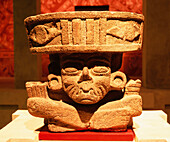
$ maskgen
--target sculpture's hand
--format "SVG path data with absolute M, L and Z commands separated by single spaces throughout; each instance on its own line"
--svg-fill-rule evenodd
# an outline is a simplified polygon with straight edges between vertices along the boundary
M 127 92 L 130 94 L 126 95 L 123 95 L 125 96 L 121 99 L 116 101 L 109 102 L 101 106 L 97 111 L 104 110 L 108 110 L 106 109 L 112 110 L 122 108 L 128 108 L 128 111 L 131 113 L 129 113 L 131 117 L 137 116 L 141 114 L 142 112 L 142 99 L 140 95 L 139 96 L 139 92 L 140 88 L 138 87 L 135 87 L 134 86 L 134 84 L 132 84 L 133 86 L 131 86 L 132 89 L 134 87 L 134 89 L 137 91 L 135 92 L 136 91 L 132 92 Z M 137 84 L 137 85 L 140 86 L 140 85 Z
M 141 85 L 141 81 L 139 80 L 133 81 L 135 80 L 131 80 L 126 84 L 125 89 L 125 93 L 124 97 L 120 100 L 109 102 L 103 105 L 95 112 L 90 121 L 91 125 L 90 126 L 94 129 L 110 129 L 108 128 L 115 129 L 126 129 L 127 126 L 130 122 L 130 118 L 136 116 L 140 115 L 142 112 L 142 100 L 140 95 L 139 94 L 140 89 Z
M 126 84 L 125 89 L 125 96 L 128 95 L 139 95 L 141 85 L 141 81 L 138 79 L 136 80 L 131 80 Z
M 138 79 L 136 80 L 131 80 L 126 84 L 125 89 L 124 97 L 122 99 L 122 103 L 129 107 L 130 108 L 129 111 L 132 117 L 137 116 L 139 116 L 142 112 L 142 99 L 140 95 L 139 94 L 141 85 L 141 81 Z
M 86 124 L 82 123 L 79 117 L 77 110 L 72 106 L 61 101 L 56 101 L 49 99 L 37 97 L 31 97 L 33 98 L 28 98 L 27 102 L 27 106 L 29 113 L 33 115 L 33 116 L 45 118 L 52 120 L 53 123 L 57 123 L 59 124 L 55 126 L 58 127 L 60 127 L 60 130 L 57 131 L 64 131 L 62 130 L 61 129 L 61 127 L 66 127 L 67 125 L 70 129 L 71 130 L 79 129 L 83 129 L 87 127 Z
M 120 100 L 107 103 L 102 106 L 95 112 L 90 121 L 90 127 L 93 129 L 114 129 L 112 130 L 119 129 L 126 129 L 128 125 L 130 122 L 130 118 L 136 116 L 140 115 L 142 112 L 142 101 L 141 96 L 137 95 L 130 95 L 125 97 Z
M 53 82 L 53 78 L 56 76 L 49 76 L 49 78 L 50 82 L 40 83 L 42 82 L 28 82 L 26 83 L 26 87 L 28 94 L 29 98 L 27 100 L 27 106 L 29 113 L 33 115 L 33 116 L 40 117 L 48 119 L 48 120 L 50 124 L 48 127 L 51 127 L 48 129 L 55 129 L 55 131 L 70 131 L 82 129 L 86 129 L 87 125 L 84 123 L 82 123 L 79 117 L 77 110 L 72 106 L 61 101 L 55 101 L 49 98 L 48 96 L 47 87 L 52 87 L 51 89 L 55 90 L 55 91 L 59 89 L 53 88 L 56 86 L 52 86 Z M 65 128 L 67 126 L 70 128 Z
M 121 101 L 123 102 L 121 103 L 125 105 L 123 106 L 130 108 L 128 109 L 131 117 L 139 116 L 142 112 L 142 99 L 140 95 L 127 95 L 129 96 L 125 96 Z
M 43 82 L 28 82 L 26 83 L 26 87 L 27 93 L 29 98 L 34 97 L 48 98 L 47 85 L 49 84 L 47 82 L 41 83 Z
M 92 117 L 90 121 L 90 128 L 95 129 L 107 130 L 111 130 L 115 131 L 118 130 L 122 130 L 122 131 L 127 129 L 127 124 L 128 126 L 131 117 L 130 116 L 130 112 L 129 114 L 128 108 L 124 107 L 125 108 L 111 109 L 107 109 L 96 111 Z

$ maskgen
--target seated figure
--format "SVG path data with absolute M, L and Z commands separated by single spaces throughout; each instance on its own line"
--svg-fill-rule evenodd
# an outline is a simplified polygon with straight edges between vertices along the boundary
M 48 81 L 43 83 L 41 82 L 27 82 L 26 86 L 29 98 L 28 97 L 27 103 L 28 111 L 34 116 L 45 118 L 45 122 L 48 126 L 49 131 L 60 132 L 82 130 L 122 131 L 126 131 L 127 127 L 132 127 L 132 117 L 139 116 L 142 112 L 142 100 L 139 94 L 141 83 L 139 79 L 136 80 L 128 79 L 124 73 L 119 70 L 121 66 L 123 52 L 134 51 L 140 49 L 142 40 L 143 16 L 138 14 L 118 12 L 68 12 L 64 13 L 57 13 L 40 15 L 28 17 L 25 21 L 27 32 L 31 47 L 30 49 L 32 53 L 49 53 L 50 60 L 49 69 Z
M 111 72 L 111 59 L 114 55 L 101 53 L 99 54 L 78 54 L 60 55 L 60 60 L 61 75 L 50 74 L 48 77 L 49 81 L 44 83 L 28 82 L 26 86 L 29 93 L 28 105 L 28 109 L 31 114 L 38 117 L 42 117 L 48 119 L 48 126 L 51 131 L 70 131 L 86 129 L 109 130 L 115 131 L 118 130 L 126 130 L 127 126 L 130 125 L 132 117 L 140 115 L 142 111 L 142 106 L 141 97 L 139 96 L 139 92 L 141 85 L 141 81 L 139 80 L 134 81 L 134 80 L 127 81 L 125 74 L 119 71 Z M 55 73 L 56 67 L 51 69 L 51 72 Z M 114 71 L 116 66 L 117 65 L 113 66 Z

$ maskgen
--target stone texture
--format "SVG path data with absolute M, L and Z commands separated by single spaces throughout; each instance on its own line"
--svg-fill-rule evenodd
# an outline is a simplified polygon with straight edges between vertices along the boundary
M 97 129 L 107 131 L 125 131 L 127 127 L 132 125 L 131 121 L 131 117 L 137 116 L 141 114 L 142 110 L 142 103 L 141 98 L 138 93 L 141 85 L 141 80 L 130 80 L 127 84 L 127 80 L 125 74 L 119 71 L 111 73 L 111 68 L 103 66 L 98 66 L 98 61 L 100 64 L 104 63 L 109 66 L 111 65 L 111 54 L 105 53 L 97 54 L 69 54 L 71 55 L 64 54 L 60 55 L 61 76 L 62 77 L 50 74 L 48 77 L 49 82 L 44 83 L 36 82 L 28 82 L 26 85 L 29 98 L 27 102 L 28 109 L 31 114 L 35 116 L 44 118 L 49 119 L 48 126 L 49 130 L 58 132 L 69 131 L 73 131 L 83 129 Z M 119 100 L 115 101 L 113 92 L 108 96 L 108 92 L 112 90 L 116 90 L 122 93 L 122 88 L 125 88 L 124 97 Z M 42 86 L 50 89 L 50 93 L 45 90 L 46 97 L 42 96 L 40 89 Z M 84 63 L 88 63 L 85 65 L 88 67 L 83 67 Z M 96 66 L 90 69 L 92 65 L 96 65 Z M 81 70 L 77 69 L 82 67 L 84 68 Z M 133 91 L 133 93 L 126 95 L 128 93 Z M 127 89 L 128 88 L 132 88 L 132 91 Z M 108 119 L 108 123 L 104 122 Z M 118 92 L 115 93 L 118 97 Z M 89 106 L 90 103 L 93 106 Z
M 126 130 L 127 128 L 127 126 L 130 120 L 130 118 L 128 110 L 125 108 L 121 108 L 119 109 L 108 109 L 96 112 L 93 116 L 90 123 L 91 128 L 96 129 L 103 129 L 108 130 L 106 129 L 111 128 L 118 129 L 119 131 L 122 130 Z
M 81 52 L 85 52 L 83 53 L 90 52 L 123 52 L 139 50 L 141 47 L 142 42 L 143 26 L 143 16 L 139 14 L 134 14 L 126 12 L 108 12 L 70 12 L 47 14 L 40 15 L 28 17 L 25 21 L 25 26 L 26 26 L 31 48 L 30 49 L 31 52 L 41 53 L 45 52 L 49 52 L 64 53 L 68 51 L 68 48 L 72 53 Z M 62 44 L 57 44 L 53 41 L 62 35 L 61 38 Z M 59 22 L 55 22 L 61 20 L 61 29 L 57 27 L 59 27 Z M 37 34 L 36 37 L 41 37 L 35 40 L 35 30 Z M 42 23 L 41 25 L 38 25 L 38 21 Z M 70 17 L 67 16 L 70 15 Z
M 75 45 L 80 44 L 81 39 L 80 34 L 81 36 L 81 19 L 74 19 L 72 20 L 73 34 L 73 44 Z
M 69 44 L 69 40 L 68 27 L 69 27 L 68 24 L 68 20 L 61 20 L 62 34 L 62 44 L 65 45 L 65 44 Z
M 106 32 L 107 28 L 106 21 L 108 19 L 104 18 L 100 18 L 99 21 L 99 43 L 102 44 L 106 44 Z
M 69 44 L 73 44 L 72 33 L 72 22 L 70 21 L 68 21 L 68 32 Z
M 30 35 L 29 37 L 31 40 L 34 46 L 40 46 L 46 44 L 57 36 L 61 34 L 61 31 L 57 29 L 57 28 L 52 25 L 54 23 L 49 23 L 43 26 L 41 25 L 36 26 L 30 31 Z M 67 31 L 68 26 L 67 23 L 63 23 L 62 26 L 64 26 L 64 30 L 62 31 L 62 36 L 63 38 L 62 37 L 63 41 L 64 39 L 63 44 L 65 44 L 68 42 L 64 40 L 68 40 L 68 38 L 64 36 L 63 35 L 65 35 L 66 34 L 68 30 Z M 64 25 L 65 24 L 67 25 Z
M 86 21 L 85 20 L 81 20 L 81 45 L 86 45 L 86 29 L 87 31 L 86 26 Z
M 129 44 L 133 42 L 134 43 L 140 43 L 141 39 L 140 38 L 140 34 L 142 34 L 142 31 L 140 31 L 140 28 L 143 29 L 142 24 L 139 23 L 135 21 L 129 21 L 113 20 L 108 20 L 107 23 L 107 44 L 114 44 L 116 43 Z
M 140 29 L 140 24 L 136 23 L 138 22 L 132 21 L 126 21 L 112 20 L 108 20 L 107 24 L 108 28 L 107 33 L 111 35 L 121 39 L 124 40 L 133 41 L 136 37 L 140 35 L 140 34 L 139 31 L 140 33 L 139 27 Z
M 94 43 L 96 45 L 100 44 L 99 43 L 99 20 L 97 19 L 98 20 L 94 20 L 94 40 L 95 38 Z
M 95 11 L 82 11 L 80 12 L 64 12 L 66 13 L 61 12 L 51 13 L 43 14 L 35 16 L 28 17 L 25 22 L 29 24 L 29 22 L 34 21 L 34 23 L 38 23 L 39 21 L 40 19 L 40 21 L 48 19 L 50 20 L 55 19 L 65 19 L 84 18 L 91 19 L 108 18 L 121 19 L 125 19 L 129 20 L 130 19 L 142 21 L 144 20 L 144 16 L 141 14 L 134 13 L 130 12 L 121 12 L 105 11 L 99 11 L 101 12 Z M 28 25 L 29 30 L 31 27 L 31 25 Z
M 87 30 L 86 35 L 86 43 L 89 44 L 94 44 L 94 19 L 86 19 L 86 27 L 87 29 L 86 32 Z
M 47 83 L 35 82 L 27 82 L 26 84 L 27 94 L 28 92 L 28 97 L 35 97 L 36 96 L 37 97 L 48 98 L 47 90 L 47 86 L 48 84 Z
M 141 49 L 141 45 L 139 44 L 133 44 L 133 46 L 129 44 L 115 44 L 111 45 L 75 45 L 77 46 L 69 45 L 51 45 L 42 47 L 30 48 L 30 51 L 33 53 L 50 53 L 48 54 L 53 53 L 67 53 L 67 52 L 69 48 L 69 53 L 87 53 L 100 52 L 98 53 L 103 52 L 127 52 L 139 50 Z
M 122 72 L 118 71 L 121 65 L 122 52 L 139 50 L 141 47 L 141 42 L 139 39 L 142 33 L 142 28 L 143 19 L 142 15 L 119 12 L 68 12 L 64 13 L 59 13 L 40 15 L 29 17 L 24 21 L 26 26 L 31 48 L 31 52 L 44 53 L 50 54 L 50 73 L 48 76 L 48 81 L 43 83 L 39 82 L 27 82 L 26 86 L 29 98 L 28 97 L 27 104 L 28 110 L 33 116 L 45 118 L 49 130 L 55 132 L 60 132 L 82 130 L 122 131 L 126 131 L 127 127 L 132 127 L 132 118 L 141 114 L 142 110 L 142 100 L 139 94 L 141 84 L 141 80 L 131 80 L 127 81 L 126 75 Z M 41 25 L 38 24 L 41 20 Z

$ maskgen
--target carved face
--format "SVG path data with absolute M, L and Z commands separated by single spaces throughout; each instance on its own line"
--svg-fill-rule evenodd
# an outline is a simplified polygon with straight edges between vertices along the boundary
M 77 54 L 65 55 L 61 55 L 61 68 L 62 66 L 61 73 L 62 81 L 64 90 L 72 100 L 78 103 L 83 104 L 94 104 L 98 102 L 108 93 L 110 86 L 111 69 L 110 68 L 111 55 L 109 54 L 96 54 L 92 53 L 94 54 Z

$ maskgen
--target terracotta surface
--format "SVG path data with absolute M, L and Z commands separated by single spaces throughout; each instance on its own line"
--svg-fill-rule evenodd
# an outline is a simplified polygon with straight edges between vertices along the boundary
M 29 17 L 24 20 L 30 46 L 30 51 L 33 53 L 46 53 L 50 54 L 50 58 L 48 82 L 43 83 L 39 82 L 27 82 L 26 86 L 28 94 L 27 106 L 30 113 L 34 116 L 45 118 L 49 130 L 55 132 L 60 132 L 82 130 L 122 131 L 124 131 L 132 125 L 132 117 L 140 115 L 142 111 L 142 101 L 139 95 L 141 84 L 140 80 L 127 80 L 126 75 L 122 72 L 118 71 L 121 66 L 122 52 L 135 51 L 141 49 L 143 30 L 143 23 L 144 17 L 140 14 L 125 12 L 109 12 L 105 11 L 101 12 L 94 11 L 92 12 L 63 12 L 44 14 Z

